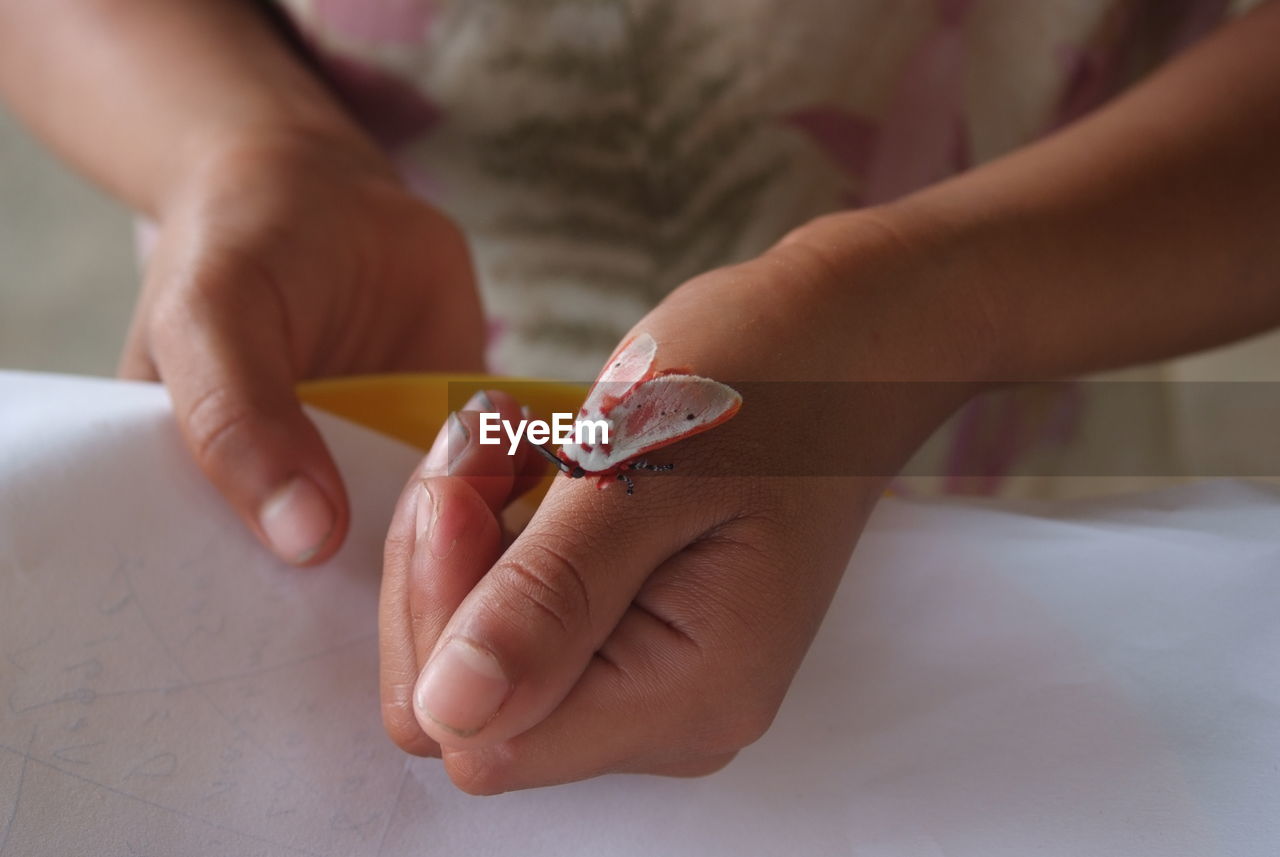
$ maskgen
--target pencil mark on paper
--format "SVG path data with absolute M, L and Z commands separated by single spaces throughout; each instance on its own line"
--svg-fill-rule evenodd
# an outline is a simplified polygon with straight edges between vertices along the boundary
M 22 656 L 39 648 L 48 642 L 54 636 L 54 629 L 50 626 L 44 635 L 33 643 L 15 650 L 7 654 L 7 658 L 14 667 L 24 674 L 28 672 L 27 668 L 22 664 Z
M 85 752 L 103 745 L 102 740 L 60 747 L 52 751 L 52 756 L 58 760 L 75 764 L 87 765 L 91 763 L 91 759 L 84 758 Z
M 7 850 L 10 833 L 18 812 L 29 764 L 31 760 L 31 749 L 34 745 L 39 727 L 34 725 L 28 742 L 26 751 L 21 753 L 11 748 L 5 748 L 23 757 L 16 791 L 14 796 L 12 808 L 8 819 L 5 824 L 3 831 L 0 831 L 0 857 L 4 857 Z
M 129 779 L 134 777 L 155 778 L 168 778 L 177 770 L 177 757 L 174 753 L 166 751 L 156 754 L 137 764 L 125 774 L 124 779 Z

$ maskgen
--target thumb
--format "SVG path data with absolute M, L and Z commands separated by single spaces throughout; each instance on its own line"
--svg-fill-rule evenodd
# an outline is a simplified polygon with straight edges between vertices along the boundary
M 419 677 L 414 690 L 414 712 L 424 732 L 443 745 L 456 748 L 477 748 L 506 740 L 537 725 L 561 704 L 625 613 L 653 569 L 710 524 L 711 510 L 688 503 L 671 480 L 642 497 L 628 497 L 620 490 L 599 491 L 586 480 L 561 480 L 555 485 L 526 529 L 462 602 L 449 620 Z
M 198 465 L 260 540 L 281 559 L 298 566 L 318 562 L 330 556 L 343 541 L 348 519 L 347 504 L 339 473 L 315 426 L 304 414 L 293 390 L 295 375 L 289 360 L 284 322 L 262 306 L 223 307 L 192 288 L 184 299 L 170 300 L 153 315 L 149 337 L 157 369 L 169 392 L 182 435 Z

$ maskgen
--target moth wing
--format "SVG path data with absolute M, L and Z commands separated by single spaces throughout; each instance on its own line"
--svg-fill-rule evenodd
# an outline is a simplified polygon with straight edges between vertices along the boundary
M 610 359 L 592 387 L 582 408 L 582 415 L 597 418 L 609 412 L 616 402 L 624 398 L 639 384 L 651 376 L 657 348 L 656 340 L 645 331 L 633 337 L 621 346 Z
M 694 375 L 673 374 L 661 376 L 644 381 L 614 407 L 610 415 L 614 433 L 609 448 L 611 463 L 618 464 L 719 425 L 734 416 L 741 406 L 741 396 L 730 387 L 714 380 Z

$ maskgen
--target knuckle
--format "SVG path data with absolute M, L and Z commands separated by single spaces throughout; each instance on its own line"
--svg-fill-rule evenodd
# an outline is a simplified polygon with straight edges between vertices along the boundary
M 223 387 L 215 387 L 198 396 L 186 410 L 183 423 L 194 456 L 201 465 L 207 467 L 217 464 L 225 455 L 227 446 L 250 425 L 254 417 L 250 408 L 231 391 Z
M 162 345 L 184 335 L 185 331 L 195 324 L 198 314 L 191 300 L 185 292 L 176 289 L 167 291 L 156 298 L 146 321 L 146 331 L 150 340 Z
M 193 334 L 225 328 L 228 315 L 220 308 L 216 299 L 187 285 L 177 285 L 156 297 L 146 320 L 145 328 L 148 339 L 152 342 L 161 361 L 188 350 L 192 347 Z
M 761 706 L 749 706 L 743 710 L 734 712 L 722 723 L 722 737 L 721 746 L 716 749 L 722 753 L 731 753 L 739 751 L 753 744 L 765 735 L 773 722 L 775 711 Z
M 531 544 L 521 556 L 504 559 L 500 564 L 500 572 L 508 584 L 507 591 L 525 607 L 526 614 L 548 618 L 568 636 L 590 629 L 590 599 L 585 579 L 577 563 L 568 556 L 545 545 Z
M 167 340 L 177 346 L 185 344 L 185 332 L 193 328 L 203 328 L 232 324 L 254 311 L 255 299 L 275 284 L 267 265 L 247 254 L 242 258 L 217 257 L 206 258 L 163 275 L 149 318 L 148 333 L 162 341 Z
M 757 742 L 770 728 L 776 713 L 776 708 L 757 702 L 749 702 L 744 705 L 726 708 L 722 702 L 712 710 L 704 712 L 702 722 L 710 726 L 696 742 L 698 755 L 708 758 L 734 754 Z M 737 695 L 722 698 L 750 699 L 751 688 L 739 688 Z
M 241 265 L 205 263 L 200 270 L 196 271 L 173 290 L 175 295 L 184 301 L 191 310 L 205 310 L 210 311 L 231 302 L 237 288 L 241 288 L 249 279 L 249 272 Z

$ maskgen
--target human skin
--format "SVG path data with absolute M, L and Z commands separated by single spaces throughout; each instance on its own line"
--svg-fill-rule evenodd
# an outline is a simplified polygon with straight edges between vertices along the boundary
M 812 461 L 857 447 L 871 474 L 891 473 L 946 416 L 973 393 L 1001 383 L 1054 377 L 1177 355 L 1262 331 L 1280 323 L 1280 110 L 1280 3 L 1272 2 L 1223 30 L 1096 114 L 1041 143 L 886 207 L 828 216 L 798 229 L 757 260 L 698 277 L 681 287 L 636 326 L 657 339 L 659 365 L 737 381 L 953 381 L 926 385 L 851 385 L 846 401 L 822 403 L 827 436 L 802 453 Z M 558 479 L 526 528 L 507 546 L 496 518 L 526 464 L 475 443 L 477 402 L 452 422 L 404 489 L 386 543 L 380 620 L 384 724 L 407 751 L 440 757 L 456 785 L 478 795 L 565 782 L 615 771 L 695 776 L 717 770 L 767 729 L 829 603 L 867 515 L 885 485 L 883 477 L 752 477 L 753 455 L 779 440 L 791 414 L 753 411 L 749 399 L 733 422 L 664 451 L 676 462 L 713 460 L 732 477 L 643 478 L 633 498 L 580 480 Z M 516 404 L 494 393 L 492 402 L 506 413 Z
M 181 432 L 196 461 L 254 533 L 283 560 L 299 564 L 320 563 L 338 548 L 347 532 L 348 508 L 340 476 L 321 438 L 295 398 L 294 383 L 307 377 L 402 370 L 476 371 L 482 368 L 483 319 L 465 239 L 447 217 L 416 198 L 402 185 L 386 157 L 293 55 L 251 3 L 228 0 L 0 0 L 0 92 L 20 116 L 75 166 L 156 223 L 159 230 L 119 367 L 120 376 L 166 383 Z
M 1280 210 L 1280 5 L 1273 1 L 1212 37 L 1103 110 L 1045 141 L 889 206 L 828 216 L 798 229 L 758 259 L 687 282 L 636 326 L 657 338 L 661 363 L 733 381 L 946 380 L 956 382 L 840 401 L 813 458 L 857 445 L 873 473 L 889 473 L 969 394 L 996 383 L 1052 377 L 1180 354 L 1261 331 L 1280 321 L 1280 246 L 1272 232 Z M 196 459 L 260 538 L 291 562 L 321 561 L 341 543 L 347 511 L 335 468 L 292 395 L 292 381 L 315 373 L 479 366 L 480 313 L 462 240 L 444 217 L 408 196 L 378 152 L 247 5 L 219 0 L 0 0 L 0 89 L 26 121 L 85 172 L 160 223 L 161 234 L 122 364 L 124 375 L 163 379 Z M 526 529 L 507 547 L 496 516 L 526 480 L 530 459 L 507 460 L 499 447 L 443 446 L 411 476 L 387 535 L 380 617 L 384 722 L 393 738 L 408 751 L 439 755 L 461 789 L 486 793 L 574 780 L 614 770 L 686 775 L 714 771 L 766 730 L 818 625 L 884 479 L 751 477 L 751 453 L 773 439 L 791 415 L 749 406 L 729 424 L 672 448 L 673 456 L 713 460 L 735 477 L 647 479 L 635 497 L 560 478 Z M 397 241 L 407 221 L 418 238 Z

